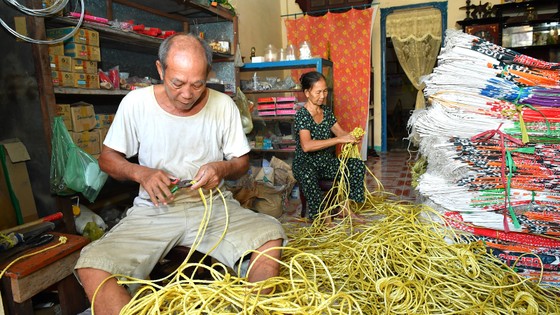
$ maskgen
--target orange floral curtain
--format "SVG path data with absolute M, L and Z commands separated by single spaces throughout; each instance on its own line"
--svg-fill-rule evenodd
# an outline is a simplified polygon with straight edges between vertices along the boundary
M 311 44 L 311 54 L 328 60 L 328 50 L 333 63 L 334 111 L 338 121 L 345 130 L 350 131 L 359 126 L 365 130 L 367 122 L 370 93 L 371 41 L 371 30 L 376 11 L 376 6 L 365 9 L 352 9 L 343 13 L 329 13 L 320 17 L 305 16 L 301 18 L 285 20 L 288 42 L 294 45 L 297 51 L 301 42 L 306 41 Z M 299 71 L 298 78 L 303 71 Z M 325 74 L 328 79 L 330 74 Z

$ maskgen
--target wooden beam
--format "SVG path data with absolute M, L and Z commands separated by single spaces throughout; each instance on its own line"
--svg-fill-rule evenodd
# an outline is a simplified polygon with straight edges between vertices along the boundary
M 31 46 L 35 71 L 35 76 L 37 83 L 39 94 L 39 98 L 42 114 L 43 128 L 47 142 L 47 146 L 49 150 L 49 155 L 51 152 L 51 138 L 52 130 L 51 126 L 53 119 L 56 114 L 56 109 L 54 105 L 56 101 L 53 89 L 49 56 L 48 49 L 48 45 L 42 44 L 33 44 Z M 36 17 L 26 16 L 27 26 L 29 33 L 29 37 L 42 40 L 46 40 L 46 32 L 44 19 L 40 17 Z
M 113 20 L 113 1 L 111 0 L 106 0 L 106 16 L 109 21 Z
M 227 20 L 232 20 L 235 16 L 228 10 L 220 7 L 204 6 L 194 3 L 189 2 L 188 5 L 199 10 L 205 10 L 213 13 Z
M 181 21 L 188 22 L 188 19 L 186 17 L 176 14 L 169 14 L 150 7 L 135 3 L 131 1 L 127 0 L 113 0 L 112 2 L 121 4 L 130 7 L 138 9 L 152 14 L 157 15 L 171 19 Z

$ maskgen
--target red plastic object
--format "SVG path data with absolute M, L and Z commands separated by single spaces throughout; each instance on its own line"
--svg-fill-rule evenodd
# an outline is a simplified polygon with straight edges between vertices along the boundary
M 84 19 L 85 21 L 94 22 L 105 24 L 108 24 L 108 19 L 100 17 L 97 17 L 92 15 L 84 14 Z M 74 12 L 70 12 L 69 15 L 71 17 L 76 18 L 80 18 L 80 13 Z
M 261 97 L 257 99 L 257 102 L 260 103 L 273 103 L 275 102 L 275 98 L 273 97 Z
M 146 27 L 145 26 L 144 31 L 151 32 L 155 32 L 159 35 L 162 32 L 160 28 L 150 27 Z
M 58 220 L 63 218 L 63 213 L 61 212 L 57 212 L 57 213 L 43 217 L 42 220 L 44 222 L 50 222 Z
M 141 25 L 134 25 L 132 28 L 133 31 L 143 31 L 145 27 L 143 24 L 139 24 Z
M 157 37 L 157 32 L 151 31 L 141 31 L 138 33 L 145 35 L 155 37 Z

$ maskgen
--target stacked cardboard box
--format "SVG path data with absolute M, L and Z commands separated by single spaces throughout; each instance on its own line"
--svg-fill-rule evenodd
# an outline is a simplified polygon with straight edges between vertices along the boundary
M 95 114 L 93 105 L 83 102 L 79 102 L 72 104 L 57 104 L 57 114 L 63 117 L 63 120 L 75 144 L 86 152 L 96 157 L 100 154 L 103 141 L 112 122 L 115 114 Z
M 51 65 L 53 81 L 53 85 L 57 86 L 83 88 L 99 89 L 99 77 L 97 74 L 97 62 L 101 60 L 101 54 L 99 46 L 99 34 L 95 31 L 80 28 L 73 36 L 65 41 L 64 44 L 58 44 L 50 45 L 49 52 L 51 59 Z M 50 38 L 60 38 L 70 33 L 75 28 L 71 27 L 63 27 L 65 28 L 47 29 L 47 36 Z

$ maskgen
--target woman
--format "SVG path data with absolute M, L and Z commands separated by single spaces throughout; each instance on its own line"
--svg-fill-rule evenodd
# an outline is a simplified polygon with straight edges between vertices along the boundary
M 302 90 L 307 99 L 305 106 L 296 113 L 294 125 L 294 131 L 296 142 L 296 149 L 293 164 L 293 172 L 308 203 L 308 217 L 313 220 L 318 217 L 323 196 L 319 186 L 319 179 L 335 179 L 340 163 L 334 152 L 336 144 L 357 143 L 362 139 L 356 138 L 343 129 L 338 123 L 331 109 L 322 107 L 327 98 L 328 89 L 325 77 L 320 72 L 312 71 L 302 75 L 300 79 Z M 365 165 L 360 159 L 348 159 L 347 165 L 348 171 L 349 199 L 359 203 L 364 202 L 364 187 Z M 353 215 L 346 202 L 340 214 L 344 216 Z M 330 216 L 326 216 L 325 220 L 330 223 Z

